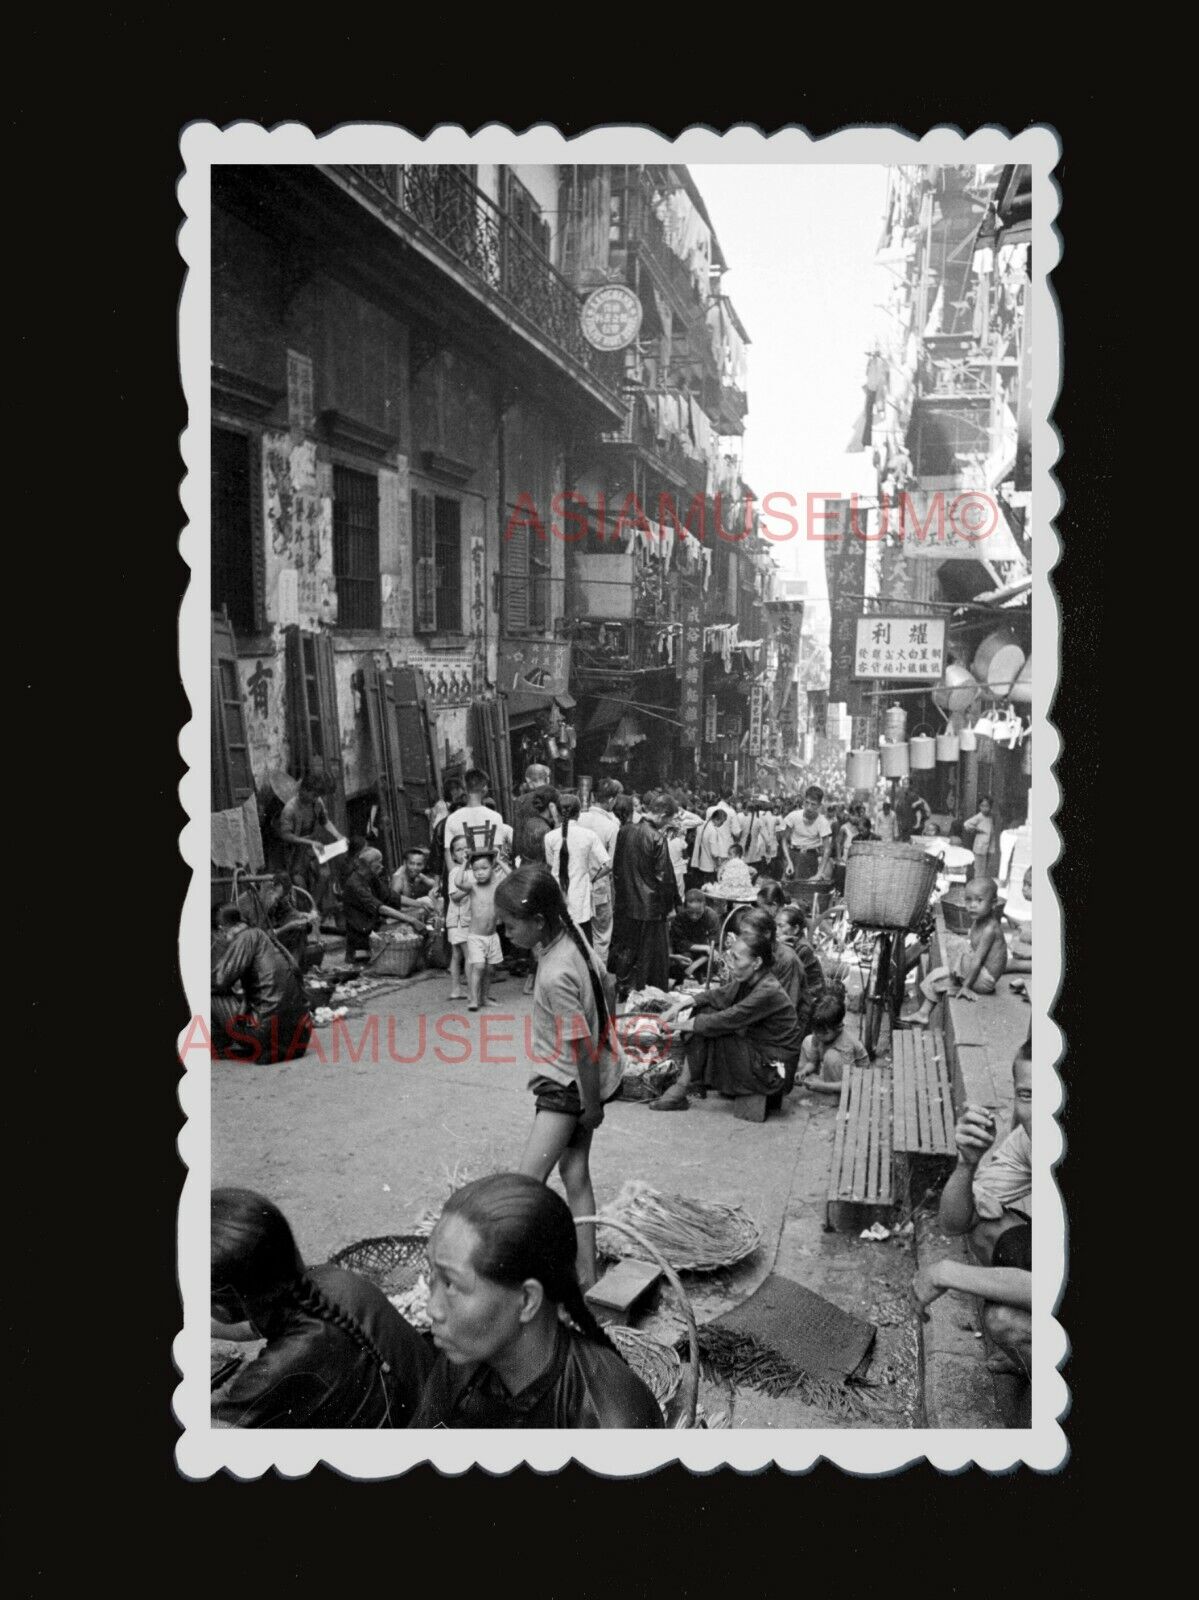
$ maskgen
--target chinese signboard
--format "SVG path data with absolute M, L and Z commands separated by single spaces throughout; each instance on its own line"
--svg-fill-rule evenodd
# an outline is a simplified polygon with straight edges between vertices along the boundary
M 682 630 L 676 667 L 681 691 L 680 701 L 683 725 L 680 740 L 683 746 L 695 748 L 700 745 L 703 701 L 703 610 L 701 596 L 688 593 L 684 598 Z
M 763 686 L 755 685 L 751 690 L 750 709 L 749 753 L 754 756 L 762 756 L 763 750 L 764 711 L 766 692 Z
M 807 694 L 808 704 L 808 713 L 807 732 L 813 736 L 825 736 L 828 713 L 829 695 L 827 690 L 809 690 Z
M 718 713 L 716 696 L 712 695 L 707 698 L 704 721 L 704 743 L 713 744 L 717 737 L 717 723 Z
M 498 686 L 505 690 L 533 685 L 543 688 L 548 693 L 567 693 L 571 661 L 571 643 L 566 641 L 500 637 L 498 657 Z
M 884 617 L 876 615 L 857 618 L 854 672 L 856 678 L 938 680 L 943 676 L 945 654 L 945 623 L 944 619 Z
M 822 537 L 825 541 L 826 577 L 831 619 L 829 697 L 833 700 L 845 700 L 854 674 L 854 625 L 860 613 L 861 599 L 865 591 L 866 544 L 863 538 L 854 534 L 848 500 L 825 501 Z M 856 513 L 858 528 L 865 531 L 867 512 L 860 510 Z

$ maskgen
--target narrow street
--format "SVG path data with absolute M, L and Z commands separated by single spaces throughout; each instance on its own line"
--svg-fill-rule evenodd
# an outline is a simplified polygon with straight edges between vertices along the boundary
M 516 1163 L 532 1122 L 532 1099 L 525 1086 L 529 1070 L 518 1062 L 531 1003 L 515 978 L 498 986 L 491 1015 L 481 1019 L 449 999 L 446 976 L 440 972 L 372 997 L 339 1028 L 323 1027 L 306 1059 L 269 1066 L 213 1061 L 213 1185 L 249 1185 L 272 1195 L 291 1221 L 303 1256 L 314 1263 L 365 1237 L 409 1232 L 423 1211 L 439 1207 L 457 1183 Z M 761 1228 L 763 1242 L 755 1256 L 734 1270 L 684 1279 L 700 1324 L 743 1302 L 774 1269 L 877 1326 L 862 1415 L 849 1416 L 798 1400 L 704 1381 L 700 1401 L 710 1418 L 724 1417 L 731 1426 L 784 1428 L 918 1426 L 916 1325 L 906 1297 L 912 1271 L 910 1238 L 878 1244 L 823 1230 L 836 1100 L 798 1091 L 763 1125 L 744 1124 L 717 1096 L 694 1104 L 686 1115 L 660 1116 L 633 1102 L 612 1102 L 592 1147 L 597 1206 L 605 1207 L 629 1178 L 647 1179 L 659 1190 L 743 1205 Z M 665 1290 L 660 1321 L 676 1337 L 679 1331 Z

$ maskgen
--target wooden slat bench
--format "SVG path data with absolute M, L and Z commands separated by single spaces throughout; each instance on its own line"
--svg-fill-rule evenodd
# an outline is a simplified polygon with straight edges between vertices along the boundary
M 892 1039 L 894 1122 L 893 1148 L 896 1154 L 952 1156 L 956 1153 L 951 1078 L 944 1036 L 938 1032 L 911 1029 L 894 1032 Z
M 838 1216 L 844 1216 L 843 1207 L 853 1207 L 845 1227 L 856 1226 L 860 1208 L 889 1209 L 893 1204 L 894 1186 L 892 1168 L 892 1074 L 889 1068 L 869 1067 L 848 1067 L 843 1079 L 835 1134 L 832 1167 L 826 1207 L 826 1228 L 834 1228 L 833 1208 L 838 1207 Z

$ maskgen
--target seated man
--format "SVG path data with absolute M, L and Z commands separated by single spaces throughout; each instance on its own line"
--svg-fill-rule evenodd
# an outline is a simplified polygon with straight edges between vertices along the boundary
M 311 1039 L 311 1021 L 307 998 L 296 963 L 265 930 L 247 926 L 237 905 L 214 907 L 211 971 L 212 1013 L 212 1053 L 219 1058 L 245 1057 L 270 1064 L 304 1055 Z
M 967 1104 L 954 1130 L 959 1158 L 940 1199 L 939 1222 L 944 1234 L 969 1236 L 971 1252 L 984 1267 L 1002 1263 L 1010 1246 L 1000 1253 L 997 1247 L 1008 1232 L 1031 1222 L 1031 1139 L 1032 1065 L 1030 1036 L 1013 1060 L 1014 1105 L 1011 1133 L 992 1151 L 996 1133 L 995 1119 L 990 1110 Z M 1018 1303 L 984 1301 L 982 1325 L 1001 1353 L 989 1363 L 995 1371 L 1027 1370 L 1024 1354 L 1031 1332 L 1031 1313 Z
M 389 903 L 394 909 L 407 913 L 404 919 L 419 931 L 424 931 L 437 908 L 435 898 L 438 887 L 437 881 L 427 873 L 428 853 L 423 847 L 415 846 L 405 852 L 404 864 L 391 876 Z
M 671 973 L 677 977 L 701 973 L 705 970 L 710 950 L 717 942 L 720 928 L 720 918 L 699 887 L 686 891 L 682 907 L 674 913 L 669 925 Z
M 272 934 L 294 959 L 302 972 L 319 962 L 323 954 L 323 946 L 316 936 L 320 920 L 319 912 L 305 910 L 297 898 L 297 887 L 287 872 L 279 870 L 257 895 L 249 890 L 238 898 L 238 907 L 247 926 L 263 927 Z

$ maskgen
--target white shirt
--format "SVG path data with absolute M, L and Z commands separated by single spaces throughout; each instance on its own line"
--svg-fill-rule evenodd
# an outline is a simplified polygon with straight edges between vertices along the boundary
M 598 836 L 588 828 L 579 826 L 576 818 L 568 831 L 568 909 L 576 924 L 590 922 L 593 912 L 592 875 L 609 865 L 609 856 Z M 548 832 L 544 841 L 546 861 L 554 877 L 558 880 L 563 837 L 563 830 L 559 828 Z
M 735 824 L 736 813 L 724 805 L 709 808 L 704 822 L 697 831 L 691 866 L 702 871 L 715 871 L 720 862 L 728 858 L 731 842 L 740 835 L 739 819 Z M 724 810 L 727 819 L 719 824 L 711 820 L 716 810 Z
M 782 831 L 782 824 L 772 811 L 762 811 L 753 816 L 749 822 L 748 837 L 744 858 L 748 864 L 753 864 L 762 861 L 769 862 L 773 860 L 777 847 L 778 834 Z
M 811 823 L 804 814 L 802 808 L 797 808 L 784 819 L 784 826 L 790 830 L 790 847 L 795 850 L 823 852 L 824 842 L 832 833 L 831 825 L 827 817 L 820 811 Z
M 611 855 L 620 826 L 619 820 L 611 812 L 600 806 L 594 805 L 581 813 L 576 820 L 578 824 L 589 829 L 598 836 L 606 851 Z
M 495 848 L 499 849 L 501 842 L 501 831 L 505 826 L 502 816 L 497 812 L 483 805 L 472 806 L 467 805 L 450 814 L 446 821 L 444 837 L 446 861 L 450 863 L 452 859 L 452 845 L 456 838 L 466 836 L 467 827 L 491 824 L 496 830 L 492 842 Z

